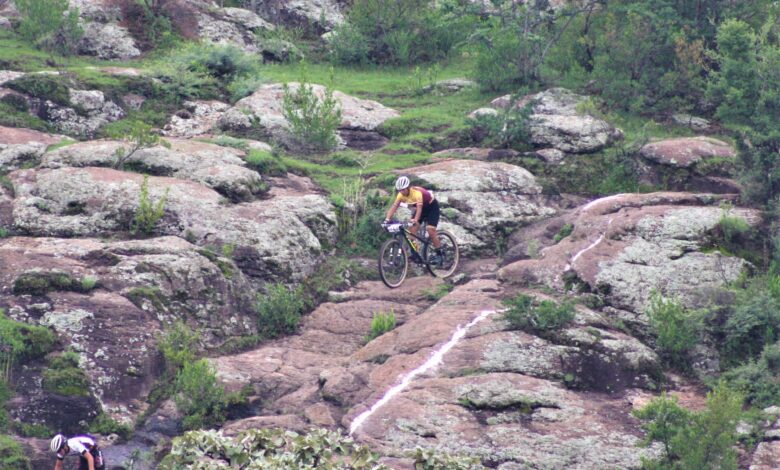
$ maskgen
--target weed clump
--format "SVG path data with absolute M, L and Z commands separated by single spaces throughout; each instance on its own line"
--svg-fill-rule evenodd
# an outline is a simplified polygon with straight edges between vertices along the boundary
M 372 319 L 370 332 L 368 334 L 365 339 L 366 343 L 394 329 L 396 325 L 396 319 L 393 311 L 391 311 L 386 313 L 380 312 L 374 314 Z
M 301 82 L 293 86 L 285 84 L 282 109 L 284 118 L 288 121 L 293 137 L 302 145 L 316 151 L 330 150 L 336 146 L 337 140 L 336 130 L 340 124 L 342 115 L 340 106 L 334 97 L 332 89 L 326 87 L 321 97 L 317 95 L 313 86 L 304 77 Z
M 575 318 L 575 310 L 573 304 L 569 302 L 558 303 L 550 300 L 537 301 L 534 297 L 523 294 L 502 301 L 507 308 L 503 318 L 508 321 L 511 328 L 542 333 L 554 331 L 570 323 Z
M 291 290 L 282 284 L 275 284 L 270 286 L 265 296 L 259 296 L 256 305 L 256 309 L 258 313 L 258 329 L 260 333 L 269 338 L 274 338 L 284 334 L 291 334 L 297 330 L 305 305 L 301 287 Z
M 72 351 L 66 351 L 59 355 L 52 357 L 49 361 L 48 367 L 43 372 L 43 378 L 42 385 L 44 390 L 61 395 L 70 396 L 87 396 L 89 393 L 89 381 L 83 370 L 79 368 L 79 359 L 78 354 Z

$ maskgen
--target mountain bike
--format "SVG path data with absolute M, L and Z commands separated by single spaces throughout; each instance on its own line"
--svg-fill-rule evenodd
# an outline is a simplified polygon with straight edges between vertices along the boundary
M 435 259 L 437 254 L 432 242 L 428 236 L 425 223 L 421 224 L 418 231 L 422 236 L 415 235 L 407 230 L 414 224 L 410 222 L 391 221 L 381 225 L 389 233 L 393 235 L 391 239 L 384 242 L 380 249 L 378 264 L 379 272 L 382 280 L 388 287 L 393 288 L 399 287 L 403 282 L 407 274 L 410 260 L 426 268 L 432 276 L 444 278 L 453 274 L 457 267 L 459 260 L 459 248 L 453 235 L 445 230 L 438 231 L 442 255 L 439 259 Z M 414 239 L 420 243 L 421 247 L 419 250 L 412 241 Z

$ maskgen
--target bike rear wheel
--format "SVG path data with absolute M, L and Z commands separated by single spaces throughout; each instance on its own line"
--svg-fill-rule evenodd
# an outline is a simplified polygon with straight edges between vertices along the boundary
M 397 239 L 392 239 L 387 241 L 381 246 L 378 264 L 380 276 L 385 285 L 391 288 L 399 287 L 403 282 L 407 274 L 408 268 L 408 259 L 406 251 L 403 248 L 401 241 Z
M 426 267 L 431 275 L 438 277 L 445 278 L 453 274 L 457 268 L 459 261 L 459 248 L 453 235 L 446 231 L 438 231 L 438 235 L 443 255 L 439 261 L 433 264 L 429 261 L 437 254 L 435 249 L 432 244 L 425 245 L 424 259 L 426 260 Z

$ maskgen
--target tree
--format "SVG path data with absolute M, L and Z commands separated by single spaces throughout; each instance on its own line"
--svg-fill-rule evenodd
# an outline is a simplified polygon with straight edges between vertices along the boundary
M 83 35 L 83 31 L 78 22 L 79 14 L 77 9 L 68 10 L 69 4 L 68 0 L 16 0 L 15 4 L 22 18 L 18 30 L 21 36 L 38 47 L 67 55 L 75 53 L 77 44 Z

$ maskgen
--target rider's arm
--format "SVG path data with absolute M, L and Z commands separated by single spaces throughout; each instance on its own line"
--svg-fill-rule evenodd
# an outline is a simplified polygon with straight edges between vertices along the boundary
M 58 458 L 57 457 L 54 470 L 62 470 L 63 466 L 63 461 Z
M 401 203 L 397 200 L 396 200 L 388 211 L 386 215 L 386 216 L 385 220 L 391 220 L 393 216 L 397 210 L 400 204 Z
M 86 451 L 81 455 L 87 460 L 88 464 L 88 469 L 91 470 L 95 470 L 94 463 L 94 459 L 90 452 Z
M 420 221 L 421 216 L 422 212 L 422 203 L 418 203 L 416 206 L 416 212 L 413 218 L 415 223 L 419 223 Z

